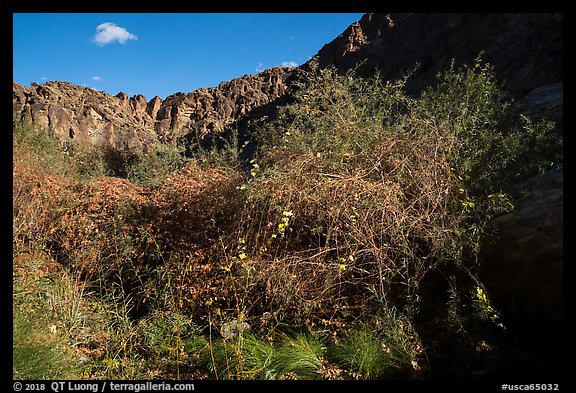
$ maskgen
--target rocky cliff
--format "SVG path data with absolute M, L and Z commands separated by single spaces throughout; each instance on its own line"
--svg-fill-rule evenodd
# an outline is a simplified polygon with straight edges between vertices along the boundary
M 18 119 L 32 122 L 37 125 L 46 127 L 52 130 L 64 141 L 71 140 L 96 144 L 109 144 L 113 146 L 135 148 L 152 143 L 157 139 L 154 130 L 154 119 L 148 114 L 146 100 L 141 96 L 136 96 L 129 99 L 122 92 L 115 97 L 86 87 L 82 87 L 66 82 L 48 82 L 41 85 L 33 83 L 29 89 L 14 82 L 13 87 L 13 111 Z
M 414 94 L 427 85 L 433 84 L 437 73 L 448 68 L 452 60 L 457 64 L 472 64 L 481 53 L 483 60 L 493 65 L 498 79 L 512 99 L 517 100 L 523 111 L 540 115 L 545 114 L 557 115 L 562 113 L 563 79 L 563 19 L 561 14 L 367 14 L 319 51 L 316 59 L 321 67 L 333 65 L 340 69 L 355 68 L 358 73 L 366 75 L 378 70 L 384 80 L 396 79 L 404 74 L 414 70 L 406 87 Z
M 290 68 L 272 68 L 256 75 L 248 75 L 223 83 L 216 87 L 199 89 L 189 93 L 176 93 L 163 100 L 156 96 L 149 101 L 142 95 L 129 97 L 123 91 L 114 96 L 86 87 L 79 86 L 66 82 L 47 82 L 40 85 L 33 83 L 29 88 L 13 82 L 13 109 L 16 119 L 28 121 L 51 129 L 64 141 L 78 141 L 96 144 L 108 144 L 115 147 L 145 148 L 159 140 L 169 141 L 183 131 L 192 130 L 200 135 L 220 132 L 240 118 L 249 115 L 251 111 L 272 102 L 286 92 L 286 80 L 291 74 Z
M 482 276 L 500 309 L 512 314 L 527 316 L 533 319 L 548 318 L 561 321 L 563 314 L 563 169 L 558 169 L 528 179 L 516 185 L 512 191 L 515 202 L 515 208 L 512 212 L 496 217 L 490 225 L 500 233 L 496 244 L 484 248 L 483 253 Z

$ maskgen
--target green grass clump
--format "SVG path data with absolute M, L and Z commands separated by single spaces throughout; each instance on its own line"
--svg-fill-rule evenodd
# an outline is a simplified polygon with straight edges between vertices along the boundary
M 47 262 L 41 252 L 15 261 L 16 273 L 13 278 L 13 379 L 75 379 L 79 377 L 80 370 L 76 362 L 76 358 L 67 343 L 71 336 L 71 331 L 77 328 L 81 320 L 76 303 L 70 304 L 70 300 L 77 299 L 78 292 L 72 289 L 67 276 L 47 275 L 45 271 Z
M 322 360 L 326 349 L 318 336 L 310 334 L 300 334 L 293 337 L 288 337 L 282 341 L 278 348 L 272 363 L 272 367 L 277 373 L 280 378 L 284 378 L 294 375 L 301 378 L 309 378 L 314 379 L 319 377 L 317 373 L 323 366 Z
M 385 369 L 389 367 L 393 361 L 387 357 L 387 352 L 388 348 L 383 343 L 376 339 L 372 333 L 368 331 L 362 330 L 360 331 L 355 331 L 350 334 L 337 345 L 334 357 L 342 365 L 358 372 L 364 377 L 368 379 L 373 379 L 382 376 Z
M 353 371 L 352 375 L 356 378 L 371 379 L 399 378 L 409 374 L 416 376 L 420 374 L 419 360 L 423 352 L 418 336 L 408 317 L 400 314 L 392 307 L 384 305 L 378 314 L 374 315 L 371 322 L 352 326 L 347 333 L 330 348 L 330 358 L 342 367 Z
M 216 379 L 249 379 L 264 380 L 275 379 L 276 373 L 272 364 L 274 358 L 276 354 L 276 350 L 272 344 L 258 338 L 251 334 L 247 334 L 227 339 L 220 339 L 210 342 L 204 341 L 204 345 L 199 351 L 203 363 L 206 367 Z
M 244 375 L 246 379 L 251 379 L 264 380 L 273 379 L 276 375 L 274 370 L 272 364 L 276 351 L 274 347 L 271 343 L 258 338 L 253 335 L 247 335 L 244 339 L 242 345 L 243 363 Z
M 319 378 L 317 372 L 323 368 L 322 360 L 327 348 L 315 334 L 300 334 L 293 337 L 289 336 L 284 336 L 275 343 L 260 338 L 250 333 L 227 339 L 217 339 L 213 341 L 203 341 L 203 345 L 199 347 L 198 342 L 189 348 L 199 353 L 205 365 L 216 379 L 255 379 L 259 380 L 282 379 L 311 379 Z
M 358 330 L 354 330 L 335 346 L 334 357 L 339 364 L 360 374 L 361 378 L 369 379 L 386 378 L 394 377 L 398 372 L 411 368 L 411 357 L 399 343 L 391 336 L 383 335 L 381 336 L 368 329 L 362 329 Z

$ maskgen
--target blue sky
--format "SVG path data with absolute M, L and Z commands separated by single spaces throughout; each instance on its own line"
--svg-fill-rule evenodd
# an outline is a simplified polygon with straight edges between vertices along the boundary
M 13 80 L 28 87 L 31 82 L 41 83 L 52 80 L 62 80 L 108 92 L 115 96 L 120 90 L 129 95 L 142 94 L 149 100 L 157 95 L 163 98 L 177 92 L 189 92 L 202 87 L 211 87 L 240 76 L 257 72 L 275 66 L 303 64 L 319 51 L 323 45 L 334 39 L 352 23 L 360 19 L 363 14 L 327 13 L 259 13 L 211 14 L 205 13 L 175 14 L 136 13 L 132 14 L 14 13 L 13 18 Z

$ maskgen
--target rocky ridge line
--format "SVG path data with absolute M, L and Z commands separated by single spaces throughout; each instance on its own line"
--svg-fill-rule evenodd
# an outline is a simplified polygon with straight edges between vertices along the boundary
M 246 75 L 221 84 L 217 87 L 199 89 L 189 93 L 176 93 L 163 100 L 156 96 L 147 102 L 145 97 L 141 95 L 129 97 L 122 91 L 115 96 L 86 87 L 82 87 L 68 82 L 52 81 L 40 85 L 33 83 L 29 88 L 13 82 L 13 111 L 16 120 L 27 121 L 50 129 L 64 141 L 77 141 L 100 145 L 108 145 L 119 148 L 144 149 L 158 141 L 171 141 L 177 136 L 191 130 L 201 136 L 210 133 L 219 133 L 239 119 L 248 115 L 252 110 L 270 103 L 285 94 L 287 86 L 286 80 L 291 74 L 291 68 L 272 68 L 255 75 Z

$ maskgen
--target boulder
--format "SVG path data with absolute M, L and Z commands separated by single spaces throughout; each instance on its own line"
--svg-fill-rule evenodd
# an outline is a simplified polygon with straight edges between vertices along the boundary
M 550 117 L 548 118 L 558 119 L 563 117 L 563 81 L 551 84 L 537 87 L 531 91 L 515 103 L 517 110 L 533 118 Z

